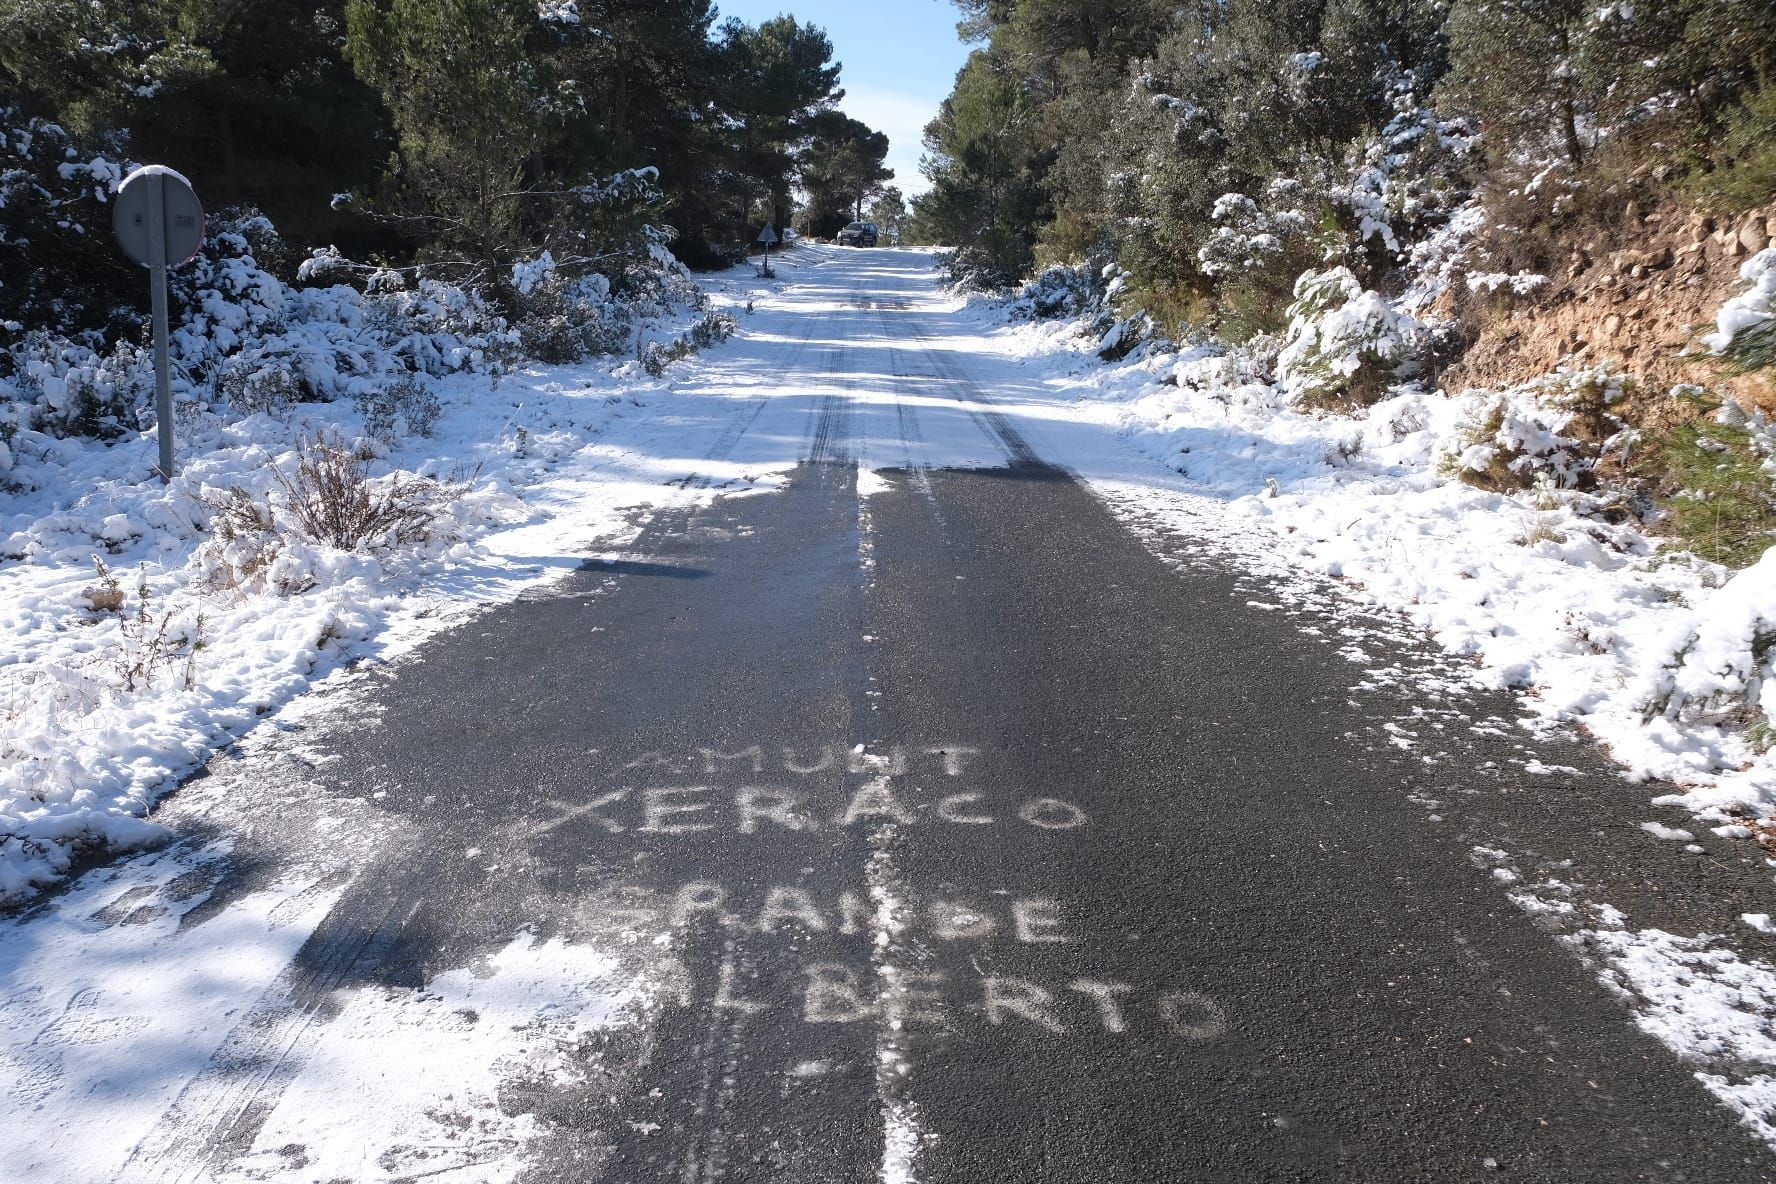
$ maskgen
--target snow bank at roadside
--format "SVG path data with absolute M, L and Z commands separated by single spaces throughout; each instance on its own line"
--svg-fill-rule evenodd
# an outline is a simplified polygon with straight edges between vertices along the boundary
M 1148 346 L 1121 363 L 1105 364 L 1093 355 L 1100 342 L 1077 322 L 1036 321 L 1001 331 L 1001 349 L 1053 366 L 1049 382 L 1081 418 L 1101 424 L 1189 480 L 1220 505 L 1226 543 L 1270 562 L 1345 580 L 1359 597 L 1408 615 L 1452 652 L 1471 656 L 1487 683 L 1535 692 L 1528 701 L 1543 717 L 1587 726 L 1636 777 L 1668 779 L 1683 787 L 1682 802 L 1719 826 L 1776 814 L 1776 752 L 1756 750 L 1769 734 L 1776 697 L 1776 557 L 1738 574 L 1665 546 L 1636 527 L 1610 498 L 1571 487 L 1580 459 L 1632 444 L 1631 438 L 1588 440 L 1571 392 L 1586 389 L 1608 402 L 1608 375 L 1562 374 L 1510 391 L 1451 394 L 1398 384 L 1374 405 L 1342 415 L 1303 411 L 1261 363 L 1237 348 Z M 1520 475 L 1531 488 L 1497 492 L 1458 480 L 1462 468 Z M 1776 456 L 1776 428 L 1731 410 L 1767 455 Z
M 383 449 L 363 434 L 362 415 L 349 405 L 320 404 L 235 420 L 208 411 L 190 416 L 180 442 L 184 468 L 169 486 L 153 478 L 154 442 L 148 434 L 112 445 L 82 439 L 31 441 L 27 457 L 39 489 L 0 497 L 0 901 L 58 876 L 85 844 L 131 845 L 151 839 L 157 830 L 139 817 L 174 780 L 389 623 L 422 587 L 452 581 L 460 587 L 512 577 L 510 566 L 477 554 L 476 539 L 533 515 L 522 498 L 558 463 L 657 384 L 614 379 L 587 367 L 570 387 L 539 371 L 515 375 L 498 385 L 472 375 L 443 384 L 435 434 Z M 293 474 L 300 442 L 322 431 L 381 456 L 368 465 L 375 485 L 437 477 L 435 515 L 422 536 L 398 545 L 368 544 L 348 551 L 308 537 L 282 516 L 288 499 L 275 473 Z M 263 534 L 219 529 L 228 497 L 242 497 L 276 520 Z
M 560 553 L 626 526 L 618 508 L 675 495 L 661 487 L 695 461 L 654 446 L 656 404 L 673 399 L 665 366 L 725 337 L 734 319 L 712 308 L 680 269 L 663 299 L 580 300 L 610 314 L 632 348 L 553 368 L 519 364 L 529 325 L 510 329 L 472 296 L 438 285 L 365 294 L 346 287 L 287 289 L 257 267 L 247 235 L 225 230 L 186 281 L 185 316 L 174 335 L 180 472 L 168 486 L 156 479 L 154 433 L 141 430 L 142 352 L 125 345 L 108 354 L 51 334 L 26 337 L 0 395 L 0 905 L 60 877 L 83 848 L 140 845 L 159 834 L 143 817 L 157 798 L 216 749 L 372 641 L 387 651 L 394 631 L 424 631 L 422 618 L 505 597 L 578 561 Z M 363 473 L 367 492 L 416 505 L 418 513 L 342 547 L 304 526 L 295 510 L 302 464 L 326 440 Z M 721 305 L 736 275 L 709 281 Z

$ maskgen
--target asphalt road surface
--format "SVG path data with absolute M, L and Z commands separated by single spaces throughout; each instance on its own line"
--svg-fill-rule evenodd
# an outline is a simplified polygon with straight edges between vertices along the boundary
M 1412 689 L 1357 696 L 1353 665 L 1250 602 L 1251 580 L 1211 562 L 1168 561 L 1040 446 L 1040 429 L 1001 408 L 919 297 L 931 278 L 888 251 L 842 270 L 834 308 L 781 346 L 785 395 L 759 398 L 709 450 L 719 460 L 751 437 L 796 441 L 802 461 L 782 490 L 656 514 L 626 553 L 439 637 L 363 694 L 358 725 L 322 730 L 327 792 L 402 821 L 401 841 L 367 855 L 291 964 L 279 1001 L 242 1018 L 131 1157 L 120 1179 L 202 1179 L 242 1170 L 353 990 L 411 990 L 500 949 L 516 930 L 592 943 L 626 933 L 653 975 L 638 1017 L 572 1050 L 573 1074 L 511 1072 L 500 1105 L 536 1120 L 520 1179 L 630 1183 L 768 1181 L 781 1184 L 1202 1181 L 1751 1181 L 1770 1177 L 1769 1155 L 1556 936 L 1509 902 L 1469 849 L 1486 826 L 1583 863 L 1654 917 L 1681 918 L 1752 882 L 1732 867 L 1706 882 L 1593 825 L 1602 801 L 1647 799 L 1583 746 L 1550 742 L 1577 773 L 1552 805 L 1547 781 L 1502 761 L 1511 739 L 1453 728 L 1438 768 L 1374 736 Z M 1458 825 L 1432 826 L 1409 793 L 1463 784 L 1490 769 Z M 1511 714 L 1507 700 L 1456 703 L 1465 719 Z M 266 877 L 240 866 L 216 905 Z M 859 451 L 866 451 L 884 489 L 860 490 Z M 419 1060 L 391 1071 L 421 1076 L 450 1070 Z

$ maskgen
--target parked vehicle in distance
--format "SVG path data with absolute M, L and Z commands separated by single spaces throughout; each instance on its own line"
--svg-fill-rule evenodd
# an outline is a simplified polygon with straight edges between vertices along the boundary
M 841 245 L 872 247 L 877 246 L 878 232 L 875 224 L 866 222 L 852 222 L 844 227 L 837 236 L 837 242 Z

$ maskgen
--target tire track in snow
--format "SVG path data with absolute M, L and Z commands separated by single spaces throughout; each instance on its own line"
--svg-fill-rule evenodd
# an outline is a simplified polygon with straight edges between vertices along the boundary
M 298 1078 L 326 1026 L 344 1007 L 336 994 L 351 976 L 373 970 L 397 945 L 405 928 L 424 904 L 428 863 L 422 859 L 389 893 L 352 892 L 321 921 L 299 955 L 245 1013 L 200 1072 L 185 1084 L 153 1131 L 138 1144 L 114 1179 L 120 1184 L 191 1182 L 209 1178 L 230 1156 L 247 1151 L 286 1089 Z M 732 455 L 773 399 L 763 395 L 735 412 L 704 454 L 704 462 L 722 462 Z M 800 332 L 775 365 L 783 372 L 791 371 L 809 351 L 819 327 L 818 317 L 804 314 Z M 627 550 L 651 551 L 695 506 L 681 506 L 643 530 Z M 706 470 L 671 483 L 689 493 L 703 493 L 721 482 L 717 475 Z M 414 853 L 385 859 L 383 867 L 401 867 Z M 828 440 L 843 427 L 827 423 L 823 437 Z M 705 1163 L 719 1164 L 719 1145 Z
M 203 1180 L 227 1153 L 246 1150 L 283 1093 L 299 1075 L 322 1031 L 344 1006 L 337 993 L 351 975 L 375 966 L 392 950 L 423 903 L 429 864 L 411 861 L 411 850 L 392 853 L 385 866 L 413 868 L 386 896 L 354 892 L 328 914 L 293 961 L 227 1035 L 204 1069 L 188 1082 L 153 1130 L 134 1150 L 114 1179 L 119 1184 L 175 1184 Z
M 847 368 L 849 352 L 842 342 L 833 346 L 828 354 L 828 372 L 833 376 L 840 389 L 822 396 L 812 411 L 813 425 L 808 443 L 801 455 L 808 464 L 844 464 L 852 459 L 849 449 L 852 409 L 857 383 Z
M 1001 448 L 1012 466 L 1049 466 L 1035 452 L 1021 433 L 1002 412 L 995 409 L 992 399 L 955 362 L 933 346 L 931 337 L 919 329 L 914 318 L 917 314 L 904 303 L 879 302 L 877 311 L 884 328 L 891 336 L 911 340 L 949 386 L 950 396 Z M 890 306 L 905 314 L 898 333 L 889 319 Z
M 909 480 L 927 500 L 935 505 L 929 475 L 929 455 L 916 409 L 897 385 L 893 392 L 897 432 L 904 458 L 904 467 Z M 882 306 L 878 305 L 876 319 L 885 339 L 890 375 L 896 379 L 918 377 L 908 372 L 903 352 L 892 343 L 899 339 Z
M 704 455 L 705 463 L 726 461 L 772 401 L 772 395 L 756 397 L 727 424 Z M 801 332 L 785 349 L 784 356 L 775 364 L 781 373 L 791 372 L 811 346 L 818 323 L 813 316 L 804 315 L 799 318 L 801 325 Z M 705 472 L 688 475 L 674 483 L 688 491 L 701 492 L 717 484 L 714 474 Z

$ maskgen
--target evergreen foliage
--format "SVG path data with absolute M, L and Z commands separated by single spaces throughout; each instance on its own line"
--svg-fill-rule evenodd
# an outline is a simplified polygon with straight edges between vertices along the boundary
M 954 248 L 950 268 L 960 278 L 1002 286 L 1049 264 L 1086 260 L 1097 271 L 1114 262 L 1130 273 L 1125 295 L 1171 330 L 1204 329 L 1241 339 L 1284 330 L 1299 276 L 1342 267 L 1363 290 L 1399 291 L 1411 251 L 1436 233 L 1473 192 L 1520 206 L 1496 220 L 1522 225 L 1518 244 L 1500 244 L 1496 254 L 1546 265 L 1545 238 L 1580 216 L 1603 220 L 1626 203 L 1622 183 L 1683 185 L 1721 208 L 1745 209 L 1771 200 L 1776 158 L 1769 146 L 1776 75 L 1776 28 L 1766 0 L 1672 0 L 1658 5 L 1547 0 L 1208 0 L 1182 5 L 1154 0 L 957 0 L 962 35 L 979 43 L 927 133 L 929 193 L 914 203 L 920 234 Z
M 894 172 L 883 164 L 890 146 L 887 136 L 837 111 L 823 113 L 814 123 L 812 138 L 802 158 L 800 180 L 808 198 L 802 226 L 804 232 L 820 237 L 831 237 L 849 221 L 862 219 L 864 202 L 880 193 Z
M 466 286 L 519 317 L 524 275 L 544 258 L 554 294 L 580 274 L 602 274 L 619 291 L 665 244 L 691 265 L 718 265 L 738 257 L 764 220 L 787 227 L 798 182 L 817 200 L 854 212 L 886 181 L 884 137 L 833 110 L 843 95 L 830 41 L 819 28 L 785 15 L 754 26 L 731 20 L 716 26 L 712 0 L 162 0 L 0 0 L 0 347 L 25 328 L 113 335 L 142 298 L 140 277 L 118 259 L 109 235 L 109 191 L 134 162 L 168 163 L 189 177 L 213 214 L 264 214 L 292 247 L 281 259 L 261 258 L 288 282 L 305 254 L 323 252 L 303 276 L 330 280 L 398 268 Z

